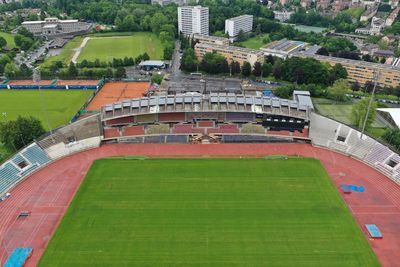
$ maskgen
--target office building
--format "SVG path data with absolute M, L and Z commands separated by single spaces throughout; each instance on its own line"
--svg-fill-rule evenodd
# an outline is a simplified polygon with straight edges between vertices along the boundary
M 181 7 L 178 7 L 178 29 L 180 33 L 187 35 L 196 34 L 209 35 L 209 11 L 208 7 L 194 6 L 185 6 Z

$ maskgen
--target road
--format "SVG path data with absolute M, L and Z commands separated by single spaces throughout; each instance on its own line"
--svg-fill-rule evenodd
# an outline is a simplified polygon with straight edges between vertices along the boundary
M 178 39 L 175 43 L 175 47 L 172 60 L 171 63 L 170 70 L 171 68 L 171 77 L 169 77 L 173 80 L 179 80 L 181 75 L 182 75 L 180 68 L 181 57 L 180 48 L 180 42 Z

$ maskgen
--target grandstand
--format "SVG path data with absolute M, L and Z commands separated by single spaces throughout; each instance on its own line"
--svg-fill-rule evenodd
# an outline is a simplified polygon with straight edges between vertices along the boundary
M 207 95 L 192 93 L 144 97 L 142 91 L 148 84 L 144 88 L 130 92 L 121 89 L 118 96 L 107 96 L 107 89 L 92 107 L 95 109 L 101 106 L 100 112 L 80 119 L 70 124 L 55 130 L 26 147 L 0 166 L 0 196 L 5 194 L 30 175 L 48 164 L 64 157 L 109 144 L 179 144 L 198 143 L 203 141 L 233 144 L 248 143 L 310 143 L 314 146 L 328 149 L 356 159 L 380 172 L 396 183 L 400 184 L 400 156 L 388 147 L 348 126 L 312 112 L 308 107 L 299 102 L 272 97 L 227 93 L 211 93 Z M 70 82 L 55 81 L 50 84 L 66 85 Z M 78 86 L 85 86 L 84 82 Z M 18 82 L 12 85 L 19 86 Z
M 0 166 L 0 196 L 4 194 L 29 174 L 50 162 L 50 158 L 44 150 L 39 147 L 35 142 L 25 148 L 15 155 L 10 159 Z

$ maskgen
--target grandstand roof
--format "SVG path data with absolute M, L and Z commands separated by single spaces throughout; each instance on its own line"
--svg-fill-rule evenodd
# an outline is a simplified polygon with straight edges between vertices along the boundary
M 152 113 L 173 112 L 241 112 L 261 113 L 273 113 L 279 115 L 298 117 L 307 119 L 309 107 L 302 104 L 294 100 L 289 100 L 272 97 L 259 96 L 228 93 L 213 93 L 204 95 L 197 93 L 188 93 L 183 94 L 160 96 L 156 96 L 133 99 L 104 106 L 102 109 L 102 118 L 107 119 L 119 116 L 139 115 Z
M 392 125 L 395 126 L 396 126 L 400 128 L 400 108 L 378 108 L 377 111 L 380 112 L 387 113 L 385 114 L 389 115 L 392 120 L 396 125 Z

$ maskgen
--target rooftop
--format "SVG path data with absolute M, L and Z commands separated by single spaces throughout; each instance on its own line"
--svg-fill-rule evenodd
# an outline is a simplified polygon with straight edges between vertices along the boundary
M 253 18 L 253 15 L 243 15 L 235 17 L 228 19 L 226 20 L 228 21 L 235 21 L 240 20 L 246 18 Z
M 212 49 L 216 50 L 235 51 L 251 54 L 262 54 L 262 51 L 246 48 L 239 47 L 233 46 L 212 45 L 201 43 L 197 43 L 195 47 L 211 48 Z

